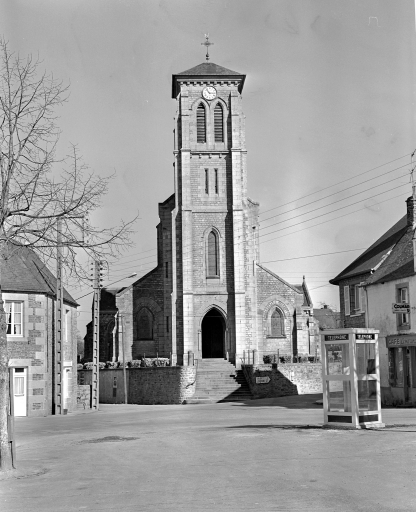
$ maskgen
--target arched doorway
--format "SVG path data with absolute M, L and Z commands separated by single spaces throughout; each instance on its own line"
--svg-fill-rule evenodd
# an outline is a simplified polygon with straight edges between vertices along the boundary
M 201 329 L 202 333 L 202 358 L 220 358 L 224 357 L 225 324 L 223 316 L 217 309 L 213 308 L 205 315 L 202 321 Z

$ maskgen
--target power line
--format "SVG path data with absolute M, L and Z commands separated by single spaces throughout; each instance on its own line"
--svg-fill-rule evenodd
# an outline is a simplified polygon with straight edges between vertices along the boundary
M 348 250 L 340 251 L 335 252 L 318 254 L 305 256 L 290 258 L 274 260 L 272 260 L 264 262 L 264 263 L 268 263 L 284 261 L 289 261 L 293 260 L 302 259 L 313 257 L 323 256 L 337 254 L 362 250 L 368 249 L 366 248 L 355 248 L 357 249 L 352 249 Z
M 363 172 L 329 186 L 323 188 L 319 190 L 305 195 L 278 206 L 271 208 L 260 213 L 261 215 L 273 210 L 287 205 L 300 200 L 328 189 L 346 182 L 373 171 L 379 168 L 390 164 L 403 158 L 411 155 L 413 153 L 407 153 L 407 154 L 385 163 Z
M 334 196 L 363 184 L 379 178 L 385 175 L 405 167 L 409 164 L 405 164 L 401 166 L 392 170 L 390 170 L 380 175 L 361 182 L 341 190 L 333 193 L 300 206 L 275 215 L 271 217 L 262 220 L 262 222 L 266 222 L 269 220 L 277 217 L 297 210 L 304 207 L 318 202 L 328 198 Z M 347 199 L 365 191 L 362 191 L 341 200 Z M 390 181 L 386 182 L 375 186 L 380 186 L 386 183 L 389 183 Z M 402 175 L 405 176 L 407 175 Z M 395 180 L 390 180 L 393 181 Z
M 265 226 L 259 229 L 267 229 L 271 227 L 294 219 L 322 209 L 333 205 L 361 194 L 379 187 L 397 180 L 397 178 L 393 178 L 393 179 L 374 186 L 346 197 L 346 198 L 341 199 L 313 209 L 303 213 L 299 213 L 299 214 L 283 220 L 273 223 L 268 226 Z M 387 191 L 381 192 L 384 193 L 395 189 L 390 189 Z M 364 199 L 358 202 L 366 200 Z M 399 185 L 403 186 L 406 184 Z M 352 204 L 357 204 L 356 202 Z M 337 211 L 336 209 L 332 211 Z M 327 213 L 332 213 L 331 211 Z M 403 177 L 405 176 L 400 176 Z M 370 198 L 365 198 L 368 199 Z M 259 235 L 262 236 L 264 235 Z
M 362 202 L 366 200 L 371 199 L 378 196 L 401 187 L 409 184 L 402 184 L 398 186 L 393 188 L 392 188 L 387 191 L 382 192 L 355 202 L 350 204 L 320 215 L 310 218 L 312 219 L 307 219 L 292 225 L 273 231 L 269 233 L 264 233 L 258 236 L 260 237 L 265 236 L 293 227 L 294 227 L 305 222 L 308 222 L 315 219 L 341 210 Z M 270 240 L 266 240 L 267 243 Z
M 284 234 L 274 238 L 263 241 L 261 242 L 264 243 L 272 241 L 291 235 L 298 233 L 307 229 L 310 229 L 339 219 L 366 209 L 367 209 L 365 206 L 364 208 L 360 208 L 342 215 L 333 218 L 322 222 L 317 223 L 311 226 L 308 226 L 290 233 Z M 397 195 L 379 202 L 378 204 L 381 204 L 388 201 L 398 198 L 402 196 L 402 194 Z

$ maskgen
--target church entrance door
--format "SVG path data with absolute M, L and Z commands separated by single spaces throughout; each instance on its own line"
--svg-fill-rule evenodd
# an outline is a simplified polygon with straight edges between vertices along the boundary
M 201 328 L 202 332 L 202 358 L 220 358 L 224 357 L 225 324 L 223 316 L 217 309 L 213 308 L 207 313 L 203 319 Z

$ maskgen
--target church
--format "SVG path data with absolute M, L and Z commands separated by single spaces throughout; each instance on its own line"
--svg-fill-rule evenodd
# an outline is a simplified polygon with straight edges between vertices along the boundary
M 172 97 L 176 102 L 174 149 L 174 193 L 158 206 L 160 221 L 157 227 L 157 267 L 116 295 L 116 304 L 123 321 L 123 341 L 126 360 L 148 357 L 169 357 L 172 365 L 189 365 L 195 359 L 224 359 L 239 367 L 243 358 L 250 354 L 261 363 L 266 355 L 315 355 L 317 350 L 313 317 L 313 305 L 305 280 L 301 284 L 291 285 L 261 264 L 259 242 L 259 204 L 247 196 L 247 157 L 242 97 L 246 76 L 211 62 L 207 54 L 207 61 L 192 68 L 172 76 Z M 121 351 L 112 358 L 121 360 Z

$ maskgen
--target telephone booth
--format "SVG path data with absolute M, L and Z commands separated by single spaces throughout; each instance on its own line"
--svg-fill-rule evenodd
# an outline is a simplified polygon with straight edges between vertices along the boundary
M 326 330 L 321 335 L 322 378 L 323 388 L 324 424 L 328 426 L 349 426 L 353 428 L 384 427 L 381 416 L 380 378 L 379 371 L 378 329 L 349 328 L 348 329 Z

